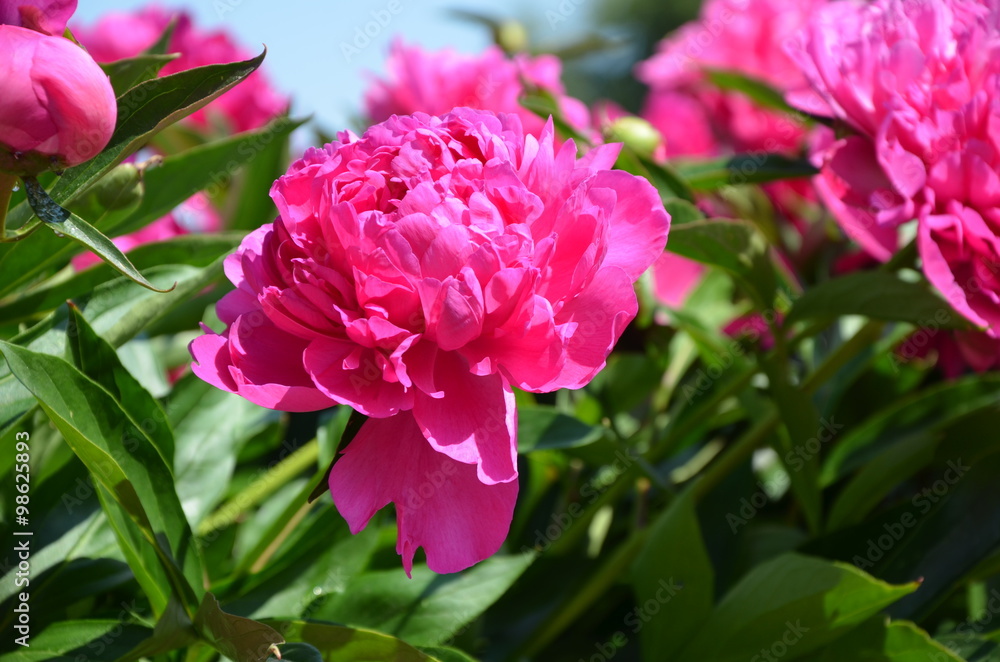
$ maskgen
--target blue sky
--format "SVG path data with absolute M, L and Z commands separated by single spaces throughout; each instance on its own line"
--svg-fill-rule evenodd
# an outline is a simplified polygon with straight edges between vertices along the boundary
M 448 10 L 459 6 L 502 17 L 528 18 L 538 39 L 547 43 L 572 40 L 574 27 L 583 23 L 587 0 L 478 0 L 474 2 L 451 0 L 330 0 L 324 2 L 300 0 L 200 0 L 186 3 L 165 1 L 158 3 L 170 8 L 187 6 L 201 26 L 226 27 L 248 48 L 266 43 L 269 53 L 264 65 L 273 81 L 284 91 L 294 95 L 293 115 L 313 114 L 326 131 L 348 128 L 351 116 L 358 114 L 367 71 L 381 72 L 389 43 L 396 34 L 432 49 L 449 46 L 463 52 L 477 52 L 490 44 L 490 36 L 484 28 L 449 17 Z M 133 9 L 148 3 L 134 0 L 81 0 L 74 21 L 90 25 L 107 11 Z M 365 46 L 363 32 L 366 28 L 373 35 Z M 568 20 L 550 21 L 556 11 Z M 399 10 L 394 15 L 389 6 Z

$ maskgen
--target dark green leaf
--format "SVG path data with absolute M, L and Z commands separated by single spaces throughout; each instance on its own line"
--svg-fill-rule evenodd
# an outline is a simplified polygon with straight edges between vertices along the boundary
M 518 440 L 519 452 L 523 453 L 539 450 L 562 448 L 573 448 L 587 445 L 596 441 L 602 437 L 604 432 L 603 428 L 586 424 L 572 417 L 560 413 L 553 408 L 543 407 L 523 407 L 518 410 Z
M 832 506 L 826 525 L 828 532 L 861 522 L 884 497 L 933 459 L 935 449 L 941 438 L 940 434 L 928 431 L 913 438 L 905 438 L 889 447 L 865 465 L 838 495 Z
M 190 374 L 175 385 L 167 405 L 167 416 L 178 440 L 174 467 L 176 490 L 190 522 L 195 528 L 225 496 L 235 467 L 237 454 L 245 442 L 260 431 L 275 414 L 234 394 L 223 391 Z
M 76 306 L 71 305 L 67 334 L 73 362 L 81 372 L 106 390 L 116 401 L 135 427 L 144 431 L 159 454 L 167 468 L 172 468 L 174 460 L 174 436 L 164 411 L 157 400 L 123 366 L 114 348 L 96 333 Z
M 414 566 L 410 580 L 398 569 L 365 573 L 351 581 L 344 593 L 335 596 L 316 613 L 316 617 L 342 622 L 353 626 L 368 627 L 397 636 L 415 645 L 433 646 L 445 641 L 474 619 L 501 596 L 535 559 L 533 553 L 515 556 L 494 556 L 459 575 L 437 575 L 423 566 Z
M 758 106 L 791 114 L 800 114 L 786 102 L 783 93 L 762 80 L 749 76 L 742 72 L 734 70 L 714 69 L 705 69 L 705 74 L 713 84 L 724 90 L 740 92 L 755 102 Z M 796 125 L 796 131 L 800 131 L 802 126 Z M 793 118 L 789 118 L 790 123 Z
M 810 531 L 817 532 L 821 529 L 822 508 L 819 479 L 821 444 L 831 442 L 839 430 L 830 422 L 822 420 L 812 398 L 804 391 L 790 382 L 789 377 L 781 362 L 769 359 L 762 362 L 769 379 L 770 395 L 777 406 L 787 435 L 778 433 L 775 448 L 788 474 L 792 489 L 803 509 Z
M 30 646 L 17 653 L 10 653 L 0 656 L 0 662 L 27 662 L 37 660 L 77 660 L 82 655 L 89 659 L 113 659 L 118 656 L 118 650 L 131 644 L 151 632 L 146 628 L 119 620 L 104 619 L 100 620 L 78 620 L 53 623 L 37 633 L 31 633 Z
M 644 626 L 640 634 L 644 660 L 671 660 L 690 640 L 699 626 L 711 613 L 714 601 L 714 571 L 705 546 L 695 510 L 695 503 L 690 490 L 685 490 L 659 516 L 653 525 L 648 538 L 633 565 L 631 580 L 638 607 L 645 618 L 640 619 L 636 612 L 631 615 L 637 623 L 624 622 L 626 626 L 633 627 L 641 622 Z
M 932 639 L 922 630 L 912 623 L 904 621 L 890 622 L 884 615 L 871 618 L 853 631 L 818 653 L 807 658 L 807 662 L 840 662 L 844 660 L 862 660 L 866 662 L 965 662 L 962 658 L 950 651 L 947 647 Z
M 693 221 L 671 228 L 666 250 L 690 259 L 721 268 L 738 277 L 753 293 L 759 305 L 769 308 L 777 287 L 775 272 L 768 256 L 766 240 L 758 230 L 748 223 L 721 219 L 707 219 L 699 221 Z
M 0 347 L 14 376 L 33 393 L 46 413 L 95 478 L 126 511 L 145 536 L 147 543 L 156 550 L 173 589 L 186 598 L 193 599 L 201 594 L 202 569 L 191 531 L 176 495 L 170 471 L 148 436 L 133 424 L 117 402 L 103 389 L 62 359 L 34 352 L 0 340 Z
M 826 646 L 884 608 L 915 590 L 917 583 L 894 586 L 873 578 L 852 566 L 794 554 L 785 554 L 755 567 L 727 593 L 694 635 L 693 639 L 677 659 L 681 662 L 730 662 L 745 661 L 782 641 L 785 649 L 799 656 Z
M 57 234 L 68 236 L 92 251 L 100 257 L 106 263 L 122 274 L 139 284 L 154 291 L 161 292 L 170 291 L 158 289 L 147 280 L 112 241 L 95 228 L 82 219 L 72 213 L 65 221 L 57 225 L 46 224 Z
M 260 622 L 226 613 L 221 609 L 217 600 L 211 593 L 206 593 L 194 620 L 194 626 L 199 635 L 224 655 L 235 662 L 263 662 L 267 660 L 273 648 L 285 641 L 280 633 L 271 627 Z
M 142 54 L 134 57 L 101 64 L 100 66 L 109 77 L 116 97 L 118 97 L 136 85 L 156 77 L 164 66 L 179 56 L 178 54 Z
M 221 256 L 232 251 L 241 241 L 242 235 L 231 233 L 227 234 L 187 235 L 176 237 L 166 242 L 159 242 L 138 246 L 128 252 L 128 258 L 137 269 L 150 269 L 160 265 L 187 265 L 197 267 L 206 267 Z M 36 289 L 5 304 L 0 304 L 0 317 L 14 321 L 20 321 L 46 313 L 62 305 L 66 300 L 88 294 L 98 286 L 111 280 L 119 275 L 110 265 L 102 262 L 73 275 L 50 286 Z
M 704 161 L 693 161 L 677 162 L 676 167 L 678 172 L 691 188 L 697 191 L 712 191 L 732 185 L 756 184 L 779 180 L 810 177 L 819 171 L 807 161 L 794 159 L 776 153 L 746 153 Z
M 664 201 L 665 210 L 671 215 L 671 228 L 675 228 L 681 225 L 694 221 L 705 220 L 705 215 L 694 204 L 679 198 Z
M 326 660 L 335 660 L 339 662 L 370 662 L 374 660 L 383 660 L 395 662 L 434 662 L 431 658 L 401 640 L 376 632 L 333 625 L 325 623 L 316 623 L 305 621 L 273 621 L 264 621 L 279 632 L 287 641 L 307 643 L 321 652 Z
M 903 281 L 895 274 L 882 271 L 867 271 L 853 273 L 824 282 L 808 290 L 795 301 L 787 318 L 787 323 L 817 318 L 828 318 L 845 315 L 863 315 L 872 319 L 909 322 L 933 328 L 971 328 L 971 324 L 952 309 L 948 303 L 930 290 L 925 283 Z

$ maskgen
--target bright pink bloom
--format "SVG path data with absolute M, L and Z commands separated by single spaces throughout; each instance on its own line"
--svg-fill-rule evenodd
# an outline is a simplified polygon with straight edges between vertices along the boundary
M 743 315 L 732 320 L 723 328 L 723 332 L 730 337 L 736 339 L 745 339 L 752 343 L 757 343 L 765 351 L 770 350 L 774 344 L 774 336 L 769 325 L 762 314 L 754 312 Z
M 664 252 L 657 259 L 653 266 L 653 290 L 656 297 L 666 305 L 672 308 L 679 308 L 683 306 L 684 302 L 700 281 L 706 270 L 703 264 L 669 252 Z
M 136 247 L 150 243 L 166 241 L 175 237 L 192 233 L 202 233 L 218 231 L 221 227 L 221 220 L 205 194 L 199 193 L 177 207 L 173 212 L 137 231 L 127 235 L 114 238 L 113 242 L 124 254 Z M 100 262 L 100 258 L 93 253 L 87 252 L 73 258 L 72 265 L 75 269 L 80 270 Z
M 861 3 L 847 0 L 826 6 L 789 50 L 813 85 L 816 95 L 793 95 L 792 100 L 813 112 L 822 107 L 857 133 L 832 142 L 820 154 L 829 196 L 856 220 L 840 220 L 857 236 L 868 234 L 868 244 L 880 243 L 873 232 L 892 233 L 899 224 L 918 219 L 918 248 L 927 277 L 960 313 L 1000 337 L 1000 119 L 1000 7 L 996 1 L 944 0 L 935 3 L 889 0 Z M 879 256 L 885 260 L 892 251 L 884 249 Z
M 52 36 L 61 36 L 65 30 L 68 21 L 77 8 L 77 0 L 0 0 L 0 25 L 12 25 L 26 28 Z
M 3 87 L 0 102 L 0 170 L 19 175 L 33 175 L 52 169 L 61 169 L 84 162 L 99 153 L 109 141 L 114 130 L 117 114 L 116 100 L 108 78 L 92 58 L 74 43 L 64 38 L 45 35 L 35 31 L 11 25 L 0 25 L 0 79 Z
M 174 15 L 178 20 L 168 47 L 168 52 L 179 53 L 180 57 L 166 65 L 160 74 L 166 75 L 202 66 L 239 61 L 248 59 L 254 55 L 238 45 L 224 30 L 206 31 L 196 28 L 188 12 L 169 12 L 157 6 L 151 6 L 134 13 L 108 13 L 92 27 L 74 26 L 74 34 L 98 62 L 108 62 L 135 56 L 151 46 L 162 34 Z M 289 100 L 277 93 L 263 72 L 257 70 L 246 79 L 201 110 L 190 116 L 189 121 L 201 127 L 211 127 L 220 120 L 232 131 L 241 132 L 259 128 L 288 109 Z
M 447 49 L 431 53 L 397 40 L 393 43 L 387 63 L 388 75 L 386 79 L 375 79 L 365 94 L 365 105 L 370 121 L 379 123 L 394 114 L 401 115 L 422 112 L 437 115 L 444 114 L 457 107 L 468 107 L 518 115 L 525 132 L 538 137 L 546 123 L 543 119 L 520 105 L 519 99 L 525 92 L 523 80 L 554 95 L 565 118 L 576 130 L 587 131 L 590 124 L 589 110 L 581 101 L 566 95 L 561 80 L 561 62 L 553 55 L 507 57 L 499 47 L 491 46 L 479 55 L 463 55 Z
M 716 150 L 727 151 L 796 151 L 805 139 L 802 127 L 788 116 L 761 108 L 743 94 L 723 92 L 707 82 L 703 69 L 735 70 L 785 91 L 804 87 L 805 79 L 781 45 L 805 24 L 811 14 L 827 0 L 709 0 L 703 5 L 699 19 L 683 26 L 659 44 L 656 55 L 637 66 L 637 77 L 651 87 L 642 115 L 661 130 L 666 139 L 668 152 L 671 156 L 704 155 Z
M 218 303 L 219 318 L 229 326 L 222 335 L 209 333 L 192 342 L 193 370 L 206 381 L 267 407 L 302 412 L 344 403 L 371 417 L 330 474 L 333 501 L 357 533 L 380 507 L 395 502 L 399 527 L 398 550 L 409 573 L 416 548 L 424 547 L 430 569 L 440 572 L 460 571 L 495 552 L 507 534 L 516 494 L 516 411 L 511 386 L 537 392 L 584 386 L 597 373 L 638 306 L 632 285 L 664 249 L 669 220 L 656 191 L 647 181 L 611 168 L 619 146 L 602 145 L 578 160 L 572 141 L 555 150 L 551 122 L 537 138 L 523 134 L 518 117 L 460 108 L 443 116 L 396 116 L 369 129 L 360 139 L 348 133 L 321 149 L 311 149 L 271 188 L 280 218 L 250 234 L 226 264 L 226 273 L 237 288 Z

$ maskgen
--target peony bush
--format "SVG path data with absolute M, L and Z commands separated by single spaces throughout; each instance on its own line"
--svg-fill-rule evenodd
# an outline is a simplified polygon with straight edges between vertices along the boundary
M 295 118 L 289 78 L 227 30 L 196 22 L 196 13 L 152 5 L 80 22 L 75 1 L 0 0 L 0 447 L 3 566 L 0 660 L 454 661 L 459 660 L 844 660 L 986 662 L 995 658 L 1000 398 L 1000 254 L 996 102 L 1000 7 L 994 0 L 706 1 L 679 24 L 679 5 L 630 3 L 626 39 L 611 38 L 611 6 L 542 8 L 553 34 L 467 11 L 454 14 L 489 29 L 498 43 L 473 53 L 426 48 L 405 33 L 405 3 L 370 10 L 386 50 L 362 94 L 341 96 L 360 120 L 354 129 Z M 595 33 L 578 43 L 556 29 L 569 20 L 595 20 Z M 340 62 L 301 61 L 318 83 Z M 323 21 L 331 40 L 358 28 Z

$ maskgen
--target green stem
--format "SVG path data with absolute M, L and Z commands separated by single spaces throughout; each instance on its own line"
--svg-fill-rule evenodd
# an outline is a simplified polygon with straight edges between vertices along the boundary
M 222 529 L 236 522 L 251 508 L 255 506 L 307 469 L 314 468 L 319 454 L 318 440 L 314 439 L 294 452 L 216 510 L 198 526 L 197 535 L 204 536 L 216 530 Z
M 649 528 L 635 532 L 622 544 L 615 551 L 589 578 L 582 588 L 567 601 L 560 608 L 551 618 L 546 619 L 541 629 L 537 630 L 524 645 L 519 658 L 528 659 L 533 658 L 557 637 L 597 600 L 606 591 L 619 580 L 642 548 L 648 536 Z
M 9 205 L 13 192 L 13 190 L 17 183 L 17 177 L 13 175 L 5 173 L 0 173 L 0 238 L 7 238 L 6 223 L 6 219 Z

